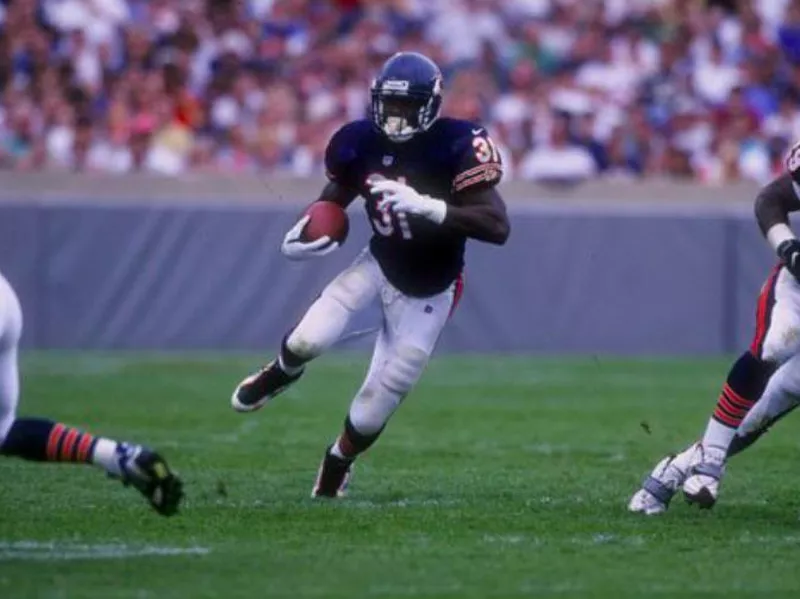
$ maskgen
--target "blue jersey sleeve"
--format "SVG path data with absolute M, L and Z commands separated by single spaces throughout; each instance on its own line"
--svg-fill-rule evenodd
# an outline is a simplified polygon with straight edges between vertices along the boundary
M 358 166 L 359 150 L 363 137 L 363 125 L 359 121 L 345 125 L 335 132 L 328 143 L 325 154 L 325 171 L 328 179 L 345 187 L 358 188 Z

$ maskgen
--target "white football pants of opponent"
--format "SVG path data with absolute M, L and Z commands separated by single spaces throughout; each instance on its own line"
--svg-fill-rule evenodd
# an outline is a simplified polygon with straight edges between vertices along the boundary
M 8 434 L 15 418 L 19 396 L 19 378 L 17 369 L 18 351 L 18 346 L 22 330 L 22 311 L 16 295 L 7 280 L 0 273 L 0 447 Z
M 800 282 L 785 268 L 781 268 L 777 275 L 774 287 L 774 300 L 761 351 L 761 358 L 777 365 L 777 369 L 770 379 L 761 397 L 744 418 L 737 431 L 737 436 L 745 438 L 763 433 L 766 428 L 782 416 L 800 404 Z

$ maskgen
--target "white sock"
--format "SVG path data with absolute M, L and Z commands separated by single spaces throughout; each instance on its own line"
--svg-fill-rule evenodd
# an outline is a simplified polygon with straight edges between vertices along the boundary
M 707 426 L 705 433 L 701 442 L 704 448 L 714 447 L 719 448 L 724 452 L 726 452 L 736 433 L 736 429 L 728 426 L 719 422 L 715 419 L 711 418 Z
M 113 476 L 120 476 L 121 474 L 117 452 L 118 442 L 104 438 L 97 438 L 96 443 L 92 457 L 92 462 L 100 467 Z

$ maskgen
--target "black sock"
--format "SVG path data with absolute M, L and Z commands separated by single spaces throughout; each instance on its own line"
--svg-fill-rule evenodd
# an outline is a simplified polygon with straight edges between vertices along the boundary
M 337 442 L 338 448 L 345 458 L 349 459 L 353 459 L 371 447 L 382 433 L 383 428 L 372 434 L 362 434 L 356 429 L 348 415 L 345 420 L 344 425 L 344 429 Z
M 288 334 L 283 338 L 279 352 L 279 366 L 289 374 L 294 374 L 302 369 L 302 368 L 308 360 L 298 355 L 288 348 L 287 341 L 289 336 Z
M 18 418 L 14 422 L 0 450 L 0 454 L 34 461 L 75 462 L 85 463 L 91 461 L 96 441 L 94 436 L 72 427 L 43 418 Z

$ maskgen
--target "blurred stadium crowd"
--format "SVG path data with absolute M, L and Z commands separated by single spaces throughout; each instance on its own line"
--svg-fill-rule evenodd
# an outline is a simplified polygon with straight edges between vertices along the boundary
M 22 170 L 53 168 L 121 173 L 142 170 L 172 175 L 189 171 L 282 173 L 299 176 L 321 173 L 325 142 L 338 125 L 365 114 L 370 76 L 387 56 L 400 49 L 418 49 L 437 60 L 446 74 L 446 114 L 476 120 L 488 126 L 501 147 L 510 177 L 533 180 L 577 180 L 598 176 L 624 178 L 663 175 L 716 183 L 740 179 L 763 181 L 779 169 L 789 142 L 800 137 L 800 0 L 730 0 L 726 2 L 673 0 L 15 0 L 0 5 L 0 168 Z

